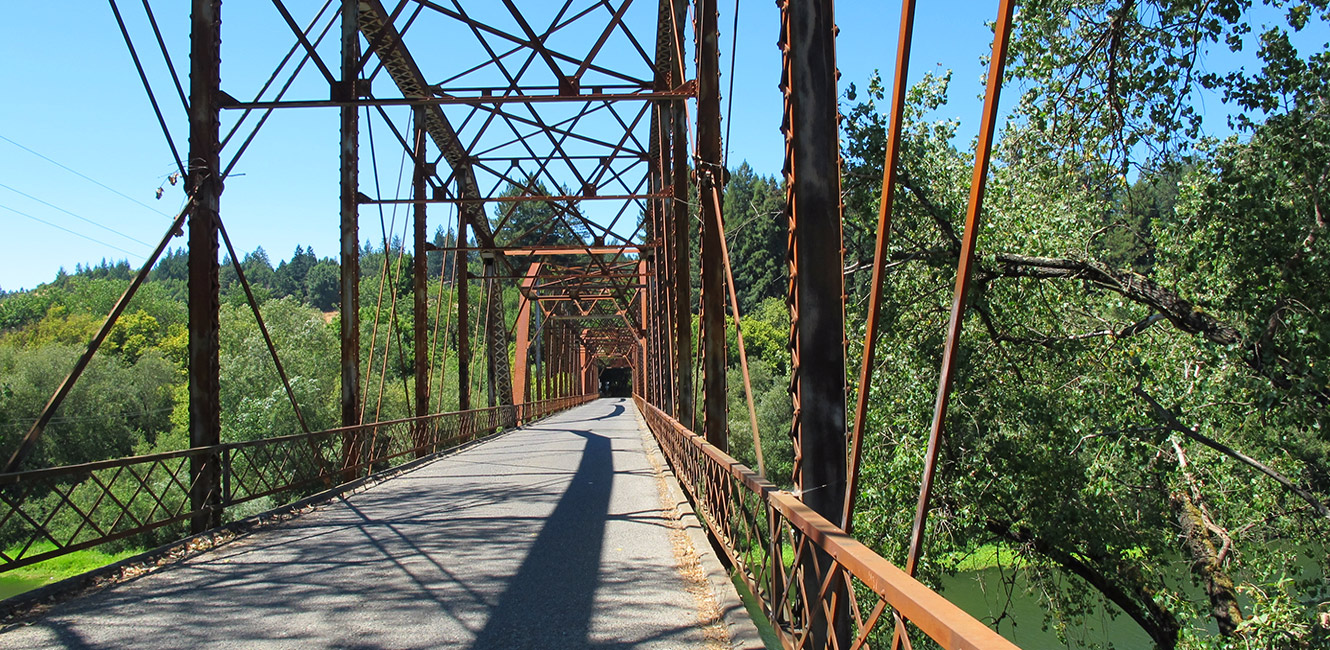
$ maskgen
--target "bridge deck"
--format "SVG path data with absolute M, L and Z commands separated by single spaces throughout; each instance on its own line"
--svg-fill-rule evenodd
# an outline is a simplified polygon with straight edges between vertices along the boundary
M 632 400 L 602 399 L 493 439 L 177 565 L 60 606 L 31 625 L 0 635 L 0 647 L 70 647 L 192 648 L 202 644 L 254 648 L 423 648 L 728 647 L 725 626 L 714 622 L 717 605 L 697 567 L 691 544 L 670 515 L 652 441 L 640 426 Z

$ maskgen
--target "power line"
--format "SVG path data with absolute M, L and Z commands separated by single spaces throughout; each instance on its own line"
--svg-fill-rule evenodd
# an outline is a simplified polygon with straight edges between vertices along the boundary
M 4 184 L 0 182 L 0 187 L 64 213 L 102 229 L 139 244 L 150 247 L 153 245 L 138 239 L 88 218 L 82 216 L 63 208 L 31 195 Z
M 171 217 L 175 216 L 145 203 L 88 176 L 5 136 L 0 134 L 0 139 L 9 143 L 56 166 L 115 194 L 163 216 Z
M 145 259 L 142 255 L 127 250 L 70 229 L 23 212 L 2 204 L 0 204 L 0 208 L 69 233 L 92 242 L 123 252 L 140 260 Z

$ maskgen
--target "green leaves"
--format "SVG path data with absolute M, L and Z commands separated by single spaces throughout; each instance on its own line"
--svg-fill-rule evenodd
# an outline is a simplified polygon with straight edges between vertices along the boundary
M 1206 596 L 1190 588 L 1191 570 L 1175 561 L 1182 549 L 1169 494 L 1183 489 L 1205 511 L 1214 548 L 1226 547 L 1222 568 L 1251 599 L 1242 633 L 1257 647 L 1296 647 L 1309 641 L 1321 586 L 1280 582 L 1290 562 L 1307 564 L 1323 575 L 1330 525 L 1274 481 L 1205 446 L 1188 450 L 1186 472 L 1142 391 L 1204 435 L 1266 464 L 1321 499 L 1330 498 L 1330 371 L 1330 257 L 1326 253 L 1326 189 L 1330 176 L 1330 55 L 1296 51 L 1285 28 L 1262 28 L 1259 72 L 1204 72 L 1198 64 L 1213 47 L 1243 48 L 1252 32 L 1251 2 L 1100 2 L 1038 0 L 1024 5 L 1011 71 L 1026 91 L 995 152 L 975 278 L 930 523 L 928 554 L 967 553 L 985 544 L 1004 543 L 1019 553 L 1032 585 L 1047 594 L 1051 627 L 1074 630 L 1091 599 L 1109 599 L 1149 629 L 1160 646 L 1237 647 L 1243 640 L 1211 637 Z M 949 121 L 923 122 L 945 100 L 945 78 L 926 78 L 911 91 L 892 235 L 879 366 L 871 390 L 863 499 L 855 530 L 889 558 L 903 559 L 931 411 L 972 157 L 955 145 Z M 886 127 L 876 77 L 843 107 L 847 250 L 855 256 L 855 234 L 873 232 Z M 1221 142 L 1200 139 L 1195 89 L 1199 83 L 1224 91 L 1245 110 L 1246 135 Z M 1295 31 L 1325 17 L 1323 1 L 1310 7 L 1279 2 Z M 850 274 L 847 294 L 866 296 L 867 273 Z M 946 567 L 924 556 L 923 575 L 932 580 Z M 863 322 L 862 301 L 848 305 L 850 323 Z

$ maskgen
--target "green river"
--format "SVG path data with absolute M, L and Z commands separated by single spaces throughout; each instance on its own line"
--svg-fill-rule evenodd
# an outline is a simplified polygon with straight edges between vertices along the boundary
M 1067 631 L 1067 642 L 1060 641 L 1054 629 L 1044 629 L 1046 608 L 1037 595 L 1026 590 L 1027 582 L 1022 572 L 1016 572 L 1015 580 L 1005 585 L 999 568 L 959 574 L 946 579 L 941 587 L 943 595 L 969 613 L 987 624 L 1006 608 L 1007 613 L 999 627 L 1000 633 L 1024 650 L 1063 650 L 1071 648 L 1104 647 L 1111 641 L 1115 650 L 1149 650 L 1154 647 L 1149 638 L 1133 620 L 1118 611 L 1115 619 L 1103 605 L 1095 607 L 1093 613 L 1086 616 L 1084 624 Z

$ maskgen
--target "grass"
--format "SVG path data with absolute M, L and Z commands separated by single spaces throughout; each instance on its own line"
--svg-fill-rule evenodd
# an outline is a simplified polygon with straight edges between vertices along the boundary
M 764 547 L 753 546 L 744 552 L 744 560 L 746 564 L 756 570 L 766 563 L 768 555 Z M 788 544 L 781 544 L 783 565 L 787 567 L 791 566 L 794 561 L 794 549 Z
M 944 562 L 954 567 L 957 573 L 976 572 L 994 568 L 1000 565 L 1006 568 L 1022 568 L 1025 564 L 1025 560 L 1019 556 L 1012 550 L 996 544 L 986 544 L 968 551 L 950 553 L 945 557 Z
M 142 549 L 132 549 L 114 553 L 107 553 L 92 548 L 75 552 L 0 574 L 0 599 L 8 598 L 30 590 L 99 568 L 142 552 Z M 54 546 L 48 543 L 34 545 L 25 555 L 30 555 L 54 550 Z M 12 557 L 17 554 L 20 549 L 14 547 L 6 552 Z

